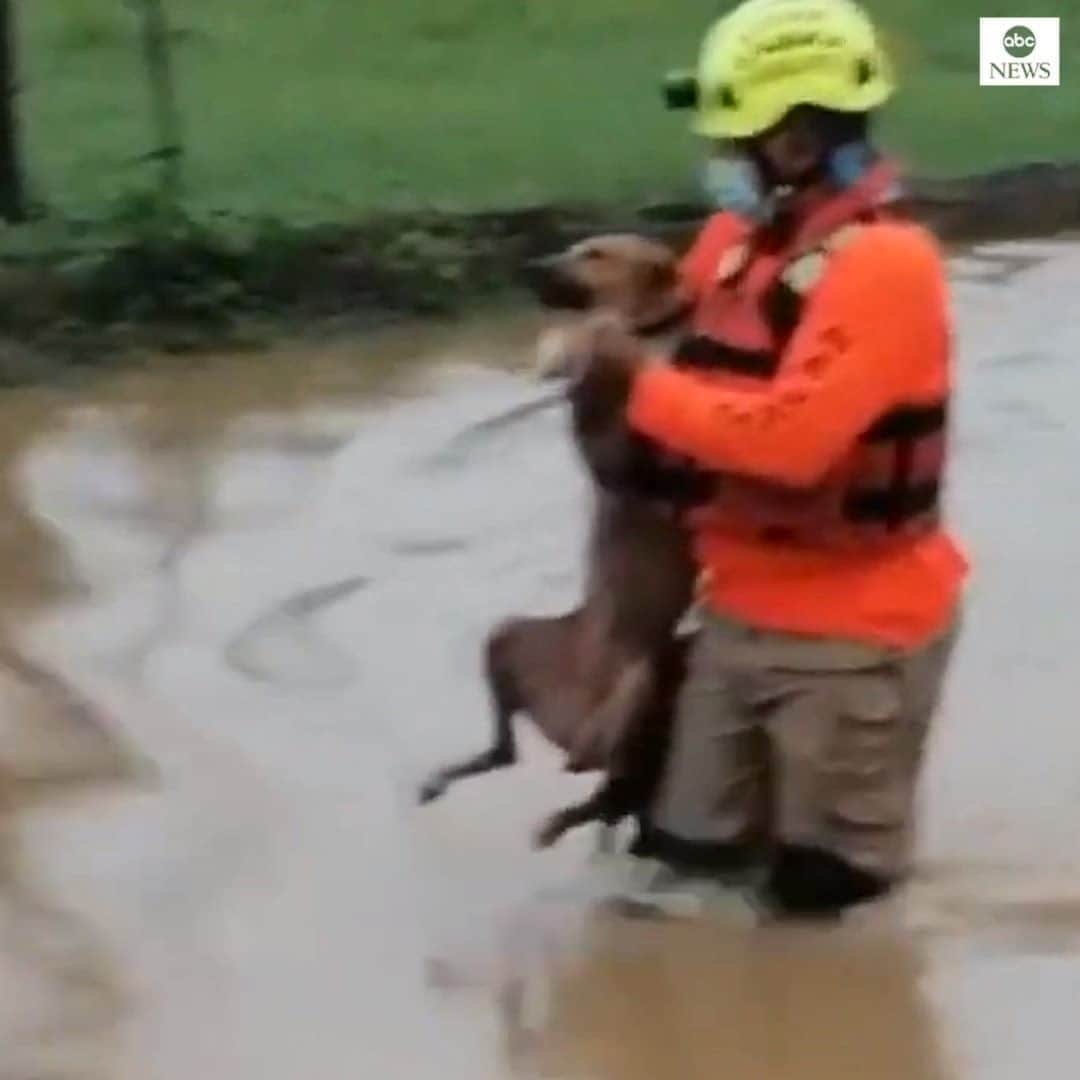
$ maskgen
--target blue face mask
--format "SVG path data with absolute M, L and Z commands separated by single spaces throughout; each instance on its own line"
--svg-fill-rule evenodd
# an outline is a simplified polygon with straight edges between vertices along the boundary
M 739 155 L 727 156 L 714 156 L 707 159 L 702 170 L 701 184 L 708 198 L 716 208 L 733 212 L 755 223 L 769 222 L 777 209 L 777 193 L 769 190 L 762 182 L 757 168 L 750 158 Z M 828 178 L 837 189 L 845 190 L 856 184 L 876 161 L 876 153 L 866 141 L 857 140 L 838 147 L 830 154 L 827 164 Z
M 701 185 L 710 202 L 718 209 L 732 212 L 752 221 L 767 221 L 773 213 L 774 199 L 761 182 L 757 168 L 751 160 L 740 156 L 715 156 L 707 159 L 702 168 Z
M 829 157 L 828 164 L 829 179 L 837 189 L 844 190 L 856 184 L 875 162 L 875 154 L 869 144 L 860 140 L 847 143 L 836 148 Z

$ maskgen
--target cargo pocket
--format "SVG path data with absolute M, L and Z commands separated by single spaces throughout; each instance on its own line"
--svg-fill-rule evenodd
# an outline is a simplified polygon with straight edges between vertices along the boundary
M 904 721 L 902 682 L 899 671 L 890 667 L 862 673 L 851 673 L 838 679 L 835 702 L 836 710 L 826 769 L 829 779 L 828 817 L 834 827 L 859 830 L 895 829 L 905 824 L 909 800 L 906 785 Z

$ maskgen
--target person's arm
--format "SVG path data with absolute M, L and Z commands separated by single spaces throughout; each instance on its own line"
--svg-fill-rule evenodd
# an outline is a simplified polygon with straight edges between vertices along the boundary
M 877 226 L 840 251 L 810 302 L 804 319 L 785 352 L 778 375 L 761 390 L 736 390 L 711 386 L 705 380 L 662 364 L 643 368 L 634 380 L 628 405 L 628 420 L 633 428 L 710 469 L 752 475 L 796 487 L 814 486 L 868 426 L 912 385 L 912 368 L 941 347 L 939 335 L 946 332 L 944 273 L 938 249 L 921 230 L 905 226 Z

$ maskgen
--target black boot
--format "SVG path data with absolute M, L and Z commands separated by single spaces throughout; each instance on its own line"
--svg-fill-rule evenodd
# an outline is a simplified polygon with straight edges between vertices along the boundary
M 893 882 L 858 868 L 825 850 L 795 845 L 782 845 L 778 850 L 763 890 L 763 899 L 779 917 L 788 916 L 839 919 L 849 907 L 880 897 L 888 892 Z
M 760 861 L 760 853 L 751 841 L 737 841 L 728 843 L 689 841 L 658 828 L 643 818 L 638 818 L 637 834 L 629 849 L 631 855 L 641 858 L 658 859 L 682 873 L 711 876 L 738 875 L 748 870 Z

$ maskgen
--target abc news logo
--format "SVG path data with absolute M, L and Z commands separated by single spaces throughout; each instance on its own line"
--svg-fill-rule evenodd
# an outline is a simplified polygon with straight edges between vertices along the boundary
M 1004 18 L 980 18 L 980 86 L 1060 86 L 1060 18 L 1035 18 L 1020 20 Z

